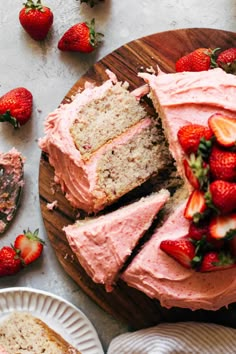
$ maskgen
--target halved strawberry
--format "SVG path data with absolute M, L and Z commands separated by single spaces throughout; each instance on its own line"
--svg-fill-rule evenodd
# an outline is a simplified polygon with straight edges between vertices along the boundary
M 177 134 L 178 140 L 184 152 L 188 155 L 192 153 L 197 153 L 201 139 L 210 140 L 213 135 L 212 131 L 207 127 L 199 124 L 189 124 L 180 128 Z
M 213 251 L 205 254 L 202 261 L 200 269 L 200 272 L 205 272 L 221 270 L 228 269 L 234 267 L 235 267 L 235 261 L 233 257 L 230 254 L 222 252 Z
M 206 210 L 206 204 L 204 196 L 204 192 L 196 189 L 190 195 L 187 202 L 184 212 L 184 217 L 189 220 L 194 220 L 195 222 L 199 221 L 199 218 L 201 218 L 201 214 Z
M 14 249 L 18 251 L 18 253 L 20 257 L 26 266 L 27 265 L 33 262 L 40 257 L 41 254 L 43 250 L 44 243 L 45 242 L 38 237 L 38 229 L 32 233 L 30 230 L 24 231 L 24 233 L 17 236 L 14 243 Z
M 183 237 L 175 240 L 164 240 L 160 243 L 160 247 L 163 251 L 176 260 L 182 265 L 186 268 L 190 269 L 191 267 L 192 269 L 192 263 L 193 259 L 195 256 L 195 247 L 193 243 L 187 238 Z
M 183 163 L 185 174 L 188 180 L 192 186 L 196 189 L 203 189 L 206 185 L 208 181 L 209 171 L 209 166 L 205 163 L 200 155 L 198 156 L 193 155 L 195 154 L 190 154 L 190 155 L 189 159 L 185 159 L 184 158 Z
M 226 147 L 230 147 L 236 145 L 236 119 L 224 115 L 220 113 L 214 113 L 208 120 L 208 124 L 210 128 L 213 132 L 215 136 L 218 143 Z
M 236 213 L 231 213 L 233 214 L 223 215 L 219 215 L 212 218 L 209 225 L 209 230 L 212 237 L 216 239 L 230 239 L 236 236 Z

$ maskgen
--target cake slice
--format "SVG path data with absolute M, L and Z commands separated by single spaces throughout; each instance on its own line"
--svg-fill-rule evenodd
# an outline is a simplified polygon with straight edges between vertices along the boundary
M 2 354 L 24 354 L 28 353 L 33 354 L 80 354 L 80 352 L 66 341 L 57 333 L 44 322 L 38 318 L 35 317 L 29 313 L 21 312 L 14 312 L 5 319 L 3 321 L 0 326 L 0 354 L 2 346 Z
M 13 148 L 11 150 L 5 153 L 0 153 L 0 234 L 4 232 L 7 228 L 10 223 L 13 219 L 17 210 L 19 203 L 22 189 L 24 184 L 23 177 L 24 159 L 20 152 Z
M 169 198 L 169 192 L 164 189 L 139 200 L 105 215 L 83 221 L 79 221 L 64 228 L 65 233 L 70 246 L 77 257 L 80 263 L 94 282 L 104 284 L 107 291 L 111 291 L 121 269 L 140 239 L 150 227 L 154 219 L 159 211 Z
M 178 172 L 184 178 L 184 172 L 182 164 L 183 152 L 178 142 L 177 137 L 178 130 L 185 125 L 195 123 L 207 126 L 209 117 L 217 112 L 222 113 L 230 117 L 236 118 L 236 102 L 234 98 L 236 94 L 236 76 L 228 73 L 219 68 L 198 72 L 189 72 L 171 73 L 167 74 L 159 70 L 157 75 L 146 73 L 140 73 L 139 76 L 143 78 L 150 88 L 150 97 L 161 119 L 165 135 L 169 144 L 170 151 L 176 162 Z
M 133 94 L 128 91 L 126 84 L 117 81 L 113 74 L 109 73 L 111 78 L 99 86 L 87 85 L 84 90 L 78 93 L 70 104 L 64 104 L 48 116 L 45 125 L 45 136 L 40 142 L 40 146 L 49 156 L 49 162 L 54 167 L 56 183 L 60 183 L 62 191 L 73 207 L 82 209 L 89 213 L 98 212 L 144 182 L 163 168 L 170 159 L 169 153 L 165 146 L 164 138 L 159 133 L 154 120 L 148 117 L 145 111 Z
M 121 277 L 128 285 L 141 291 L 151 298 L 158 299 L 162 306 L 169 308 L 173 307 L 188 308 L 194 310 L 202 309 L 209 310 L 217 310 L 236 301 L 236 268 L 232 268 L 213 272 L 203 273 L 190 269 L 184 267 L 160 249 L 160 243 L 164 240 L 176 240 L 188 234 L 189 225 L 189 221 L 185 219 L 183 214 L 186 204 L 186 200 L 178 202 L 177 206 L 170 212 L 168 217 L 161 227 L 156 228 L 151 238 L 143 247 L 139 254 L 135 257 L 121 276 Z

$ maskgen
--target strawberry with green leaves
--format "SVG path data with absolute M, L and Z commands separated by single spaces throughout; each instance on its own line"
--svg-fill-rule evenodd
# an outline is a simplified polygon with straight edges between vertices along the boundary
M 38 259 L 41 255 L 43 250 L 44 245 L 44 241 L 39 238 L 38 235 L 38 231 L 40 230 L 36 229 L 33 233 L 30 230 L 24 231 L 24 233 L 17 236 L 14 243 L 14 248 L 18 253 L 24 264 L 25 265 L 27 265 L 33 262 Z
M 176 72 L 193 71 L 197 72 L 202 71 L 206 71 L 212 68 L 214 55 L 216 50 L 217 49 L 213 50 L 209 48 L 198 48 L 186 55 L 178 59 L 175 65 L 176 71 Z
M 223 270 L 235 267 L 236 266 L 234 258 L 228 253 L 225 253 L 221 251 L 217 252 L 218 251 L 212 251 L 207 253 L 206 253 L 203 258 L 200 269 L 200 272 L 206 272 Z
M 30 119 L 32 112 L 32 107 L 33 97 L 30 91 L 23 87 L 20 87 L 13 89 L 3 95 L 0 99 L 0 122 L 8 122 L 14 126 L 14 128 L 18 128 L 26 123 Z
M 13 275 L 17 274 L 21 269 L 22 267 L 22 263 L 17 251 L 12 248 L 13 247 L 8 246 L 4 246 L 0 251 L 0 277 L 4 276 Z
M 45 39 L 53 23 L 53 14 L 50 8 L 42 5 L 41 0 L 37 0 L 37 3 L 33 0 L 27 0 L 19 14 L 19 20 L 22 26 L 29 35 L 35 40 L 40 41 Z
M 86 22 L 78 23 L 69 28 L 64 34 L 61 38 L 58 43 L 58 49 L 62 51 L 67 51 L 78 52 L 89 53 L 93 52 L 100 42 L 101 38 L 103 34 L 95 31 L 95 18 L 90 23 Z
M 235 210 L 236 210 L 236 183 L 232 182 L 229 182 L 221 180 L 217 180 L 213 182 L 209 185 L 209 189 L 205 197 L 207 201 L 208 206 L 211 207 L 216 208 L 221 214 L 225 214 L 230 213 Z
M 209 161 L 210 173 L 213 180 L 221 180 L 225 181 L 232 182 L 236 181 L 236 152 L 225 149 L 222 147 L 215 145 L 214 145 L 212 149 L 210 154 Z
M 230 73 L 235 74 L 236 72 L 236 48 L 234 47 L 230 48 L 229 48 L 221 52 L 218 56 L 216 60 L 217 65 L 227 72 Z
M 209 141 L 209 145 L 211 145 L 210 141 L 213 135 L 212 131 L 207 127 L 199 124 L 189 124 L 183 126 L 178 130 L 177 137 L 180 144 L 185 154 L 189 155 L 192 153 L 196 154 L 198 152 L 199 146 L 202 140 Z

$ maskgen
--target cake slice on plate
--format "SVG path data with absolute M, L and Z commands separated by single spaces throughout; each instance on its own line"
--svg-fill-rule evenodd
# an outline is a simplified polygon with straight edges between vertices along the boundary
M 0 353 L 5 354 L 22 354 L 26 353 L 35 354 L 39 354 L 43 353 L 48 354 L 80 354 L 80 352 L 65 340 L 56 332 L 43 321 L 29 313 L 21 312 L 14 312 L 2 321 L 0 328 Z
M 63 228 L 70 246 L 76 255 L 80 263 L 94 282 L 104 284 L 107 291 L 111 291 L 121 269 L 140 239 L 150 227 L 154 219 L 159 211 L 169 198 L 169 192 L 164 189 L 139 200 L 105 215 L 83 221 L 79 221 L 72 225 Z
M 149 117 L 134 95 L 128 91 L 127 84 L 118 82 L 115 76 L 109 72 L 110 78 L 100 86 L 86 84 L 84 90 L 77 93 L 71 103 L 62 105 L 47 117 L 45 125 L 45 136 L 40 142 L 40 146 L 49 156 L 49 162 L 54 168 L 56 182 L 60 183 L 62 190 L 73 207 L 82 209 L 89 213 L 98 212 L 149 179 L 152 175 L 158 173 L 170 159 L 169 153 L 165 146 L 164 139 L 157 129 L 155 121 Z
M 184 174 L 182 162 L 183 156 L 183 152 L 178 142 L 177 135 L 179 128 L 185 125 L 196 123 L 202 125 L 207 126 L 208 118 L 217 112 L 236 119 L 236 103 L 235 99 L 236 91 L 236 76 L 228 73 L 219 68 L 207 71 L 195 72 L 165 73 L 159 70 L 157 75 L 146 73 L 140 73 L 139 76 L 143 78 L 150 88 L 150 97 L 161 119 L 165 135 L 169 144 L 169 148 L 172 155 L 176 161 L 177 169 L 180 174 L 184 179 Z

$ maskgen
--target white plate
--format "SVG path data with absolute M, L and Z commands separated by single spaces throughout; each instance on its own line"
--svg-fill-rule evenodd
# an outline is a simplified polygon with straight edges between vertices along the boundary
M 78 309 L 73 305 L 62 298 L 53 294 L 43 291 L 35 289 L 20 287 L 8 288 L 0 290 L 0 320 L 3 320 L 6 316 L 15 311 L 27 311 L 41 319 L 57 332 L 61 334 L 62 337 L 78 349 L 83 354 L 104 354 L 103 350 L 95 329 L 87 317 Z

